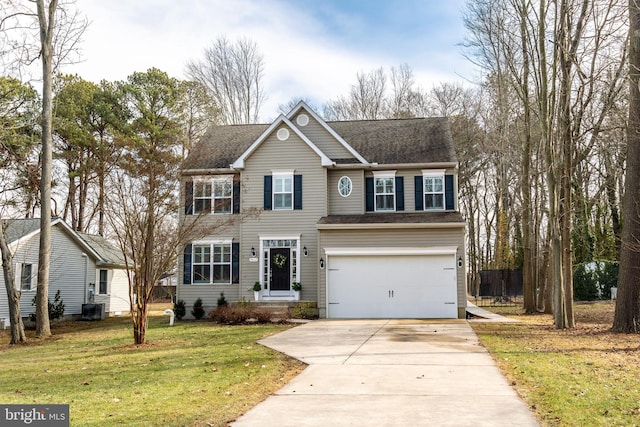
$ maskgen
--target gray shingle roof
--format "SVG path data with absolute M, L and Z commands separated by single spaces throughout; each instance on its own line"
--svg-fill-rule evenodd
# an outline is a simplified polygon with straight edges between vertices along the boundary
M 119 266 L 125 266 L 125 261 L 124 256 L 119 248 L 101 236 L 78 232 L 67 228 L 72 238 L 81 245 L 86 245 L 95 251 L 101 259 L 99 261 L 105 264 Z M 27 219 L 2 219 L 8 244 L 11 243 L 34 232 L 39 232 L 40 226 L 40 218 L 31 218 Z M 57 220 L 57 218 L 52 218 L 52 221 Z
M 454 223 L 466 224 L 460 212 L 439 211 L 437 212 L 414 212 L 402 213 L 398 212 L 388 213 L 372 213 L 353 215 L 332 215 L 323 217 L 318 221 L 318 225 L 332 225 L 355 224 L 359 225 L 368 224 L 412 224 L 427 223 L 432 224 L 436 223 L 447 224 L 456 224 Z
M 346 121 L 338 122 L 327 122 L 327 124 L 368 161 L 383 164 L 406 163 L 444 163 L 457 162 L 450 130 L 448 120 L 442 117 L 430 118 Z M 227 168 L 271 125 L 265 124 L 239 125 L 212 126 L 193 148 L 182 166 L 183 170 L 194 169 Z M 352 163 L 354 159 L 331 159 L 337 163 Z

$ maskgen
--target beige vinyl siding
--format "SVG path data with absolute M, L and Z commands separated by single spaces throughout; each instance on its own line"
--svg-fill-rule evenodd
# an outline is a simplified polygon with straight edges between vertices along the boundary
M 320 230 L 320 248 L 360 247 L 377 248 L 419 247 L 420 248 L 457 246 L 456 258 L 465 256 L 465 232 L 463 227 L 458 228 L 432 229 L 409 228 L 405 229 L 377 229 L 355 230 Z M 463 268 L 458 268 L 457 275 L 458 316 L 464 319 L 466 304 L 466 276 Z M 318 303 L 321 315 L 326 314 L 326 270 L 320 270 L 319 278 L 320 288 Z M 320 256 L 326 260 L 326 254 L 321 250 Z
M 241 215 L 237 214 L 231 215 L 221 215 L 207 214 L 194 217 L 196 224 L 188 242 L 181 246 L 178 258 L 178 282 L 176 298 L 184 300 L 187 310 L 187 318 L 192 318 L 190 312 L 196 299 L 201 298 L 206 315 L 211 311 L 217 308 L 217 300 L 223 292 L 227 301 L 239 301 L 240 297 L 240 289 L 238 284 L 183 284 L 184 261 L 183 254 L 185 245 L 195 241 L 228 240 L 235 242 L 240 242 L 240 221 Z M 241 262 L 240 268 L 242 272 L 245 248 L 241 244 L 239 249 Z M 245 251 L 248 255 L 250 247 Z
M 329 215 L 352 214 L 363 214 L 365 209 L 365 205 L 364 174 L 363 170 L 341 170 L 329 170 L 327 174 L 328 185 L 327 186 L 329 208 L 328 206 Z M 338 182 L 342 176 L 347 176 L 351 179 L 353 188 L 350 196 L 346 197 L 341 196 L 338 191 Z
M 258 218 L 246 220 L 242 225 L 241 254 L 241 283 L 240 290 L 245 297 L 252 298 L 253 294 L 250 288 L 256 280 L 260 280 L 260 266 L 258 262 L 248 262 L 250 248 L 255 247 L 258 252 L 260 245 L 260 236 L 278 237 L 300 236 L 300 248 L 307 247 L 310 254 L 306 257 L 300 257 L 299 279 L 303 286 L 301 294 L 302 299 L 316 300 L 317 296 L 317 240 L 316 222 L 327 213 L 327 184 L 326 170 L 322 167 L 320 157 L 292 131 L 288 140 L 280 141 L 275 137 L 276 129 L 246 161 L 246 167 L 242 175 L 242 181 L 246 189 L 243 202 L 243 209 L 263 208 L 264 176 L 271 175 L 273 171 L 293 170 L 294 175 L 302 175 L 302 210 L 277 210 L 263 211 Z
M 296 121 L 298 115 L 295 116 L 292 121 L 303 134 L 308 138 L 325 154 L 331 159 L 352 159 L 355 157 L 343 145 L 309 114 L 304 109 L 300 112 L 306 114 L 309 118 L 309 123 L 305 126 L 300 126 Z

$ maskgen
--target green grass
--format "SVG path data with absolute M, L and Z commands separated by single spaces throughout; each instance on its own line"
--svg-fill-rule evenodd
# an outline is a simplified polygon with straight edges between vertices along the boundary
M 113 318 L 100 322 L 69 322 L 53 325 L 53 338 L 41 341 L 31 339 L 28 345 L 9 346 L 7 330 L 0 333 L 0 385 L 0 402 L 29 404 L 66 403 L 70 405 L 71 425 L 76 426 L 203 426 L 207 425 L 224 426 L 278 389 L 303 368 L 301 363 L 257 344 L 256 340 L 287 328 L 283 325 L 221 326 L 208 322 L 178 322 L 172 327 L 168 327 L 168 317 L 151 317 L 147 337 L 148 345 L 134 346 L 128 318 Z
M 522 323 L 471 323 L 483 345 L 490 351 L 500 368 L 537 415 L 543 425 L 554 426 L 640 426 L 640 356 L 638 336 L 610 333 L 614 305 L 610 301 L 592 304 L 576 304 L 577 327 L 572 330 L 555 330 L 551 315 L 520 315 L 521 310 L 509 308 L 496 310 L 507 316 L 519 319 Z

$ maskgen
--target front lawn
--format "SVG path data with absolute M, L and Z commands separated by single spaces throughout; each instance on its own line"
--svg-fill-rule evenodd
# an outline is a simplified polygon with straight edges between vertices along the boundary
M 28 345 L 8 346 L 8 331 L 0 331 L 0 385 L 0 403 L 45 404 L 69 403 L 72 426 L 224 426 L 281 387 L 304 368 L 303 364 L 257 344 L 257 340 L 286 329 L 285 325 L 220 326 L 210 322 L 178 322 L 172 327 L 168 327 L 168 316 L 151 316 L 147 338 L 148 344 L 140 347 L 134 346 L 128 318 L 112 318 L 99 322 L 69 322 L 54 324 L 52 331 L 55 337 L 41 342 L 31 338 Z
M 593 303 L 577 303 L 575 307 L 577 327 L 572 330 L 558 330 L 553 327 L 553 318 L 549 315 L 521 315 L 522 308 L 486 308 L 521 321 L 520 323 L 471 323 L 482 343 L 491 353 L 502 371 L 537 415 L 544 426 L 640 426 L 640 336 L 610 333 L 615 303 L 608 301 Z

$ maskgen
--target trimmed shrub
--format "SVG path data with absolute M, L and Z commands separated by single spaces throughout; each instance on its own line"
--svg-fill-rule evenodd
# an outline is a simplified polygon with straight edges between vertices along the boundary
M 217 301 L 217 307 L 223 307 L 228 305 L 228 303 L 225 297 L 223 291 L 222 293 L 221 291 L 220 296 Z
M 184 300 L 181 299 L 176 302 L 175 301 L 173 310 L 175 315 L 178 320 L 182 320 L 183 318 L 186 314 L 186 308 Z
M 193 307 L 193 311 L 192 309 L 191 313 L 197 321 L 198 320 L 202 319 L 204 316 L 205 312 L 203 307 L 203 303 L 201 298 L 199 298 L 194 302 Z
M 301 319 L 308 319 L 312 320 L 318 318 L 318 311 L 313 302 L 305 301 L 307 302 L 301 302 L 296 304 L 290 308 L 289 312 L 292 318 Z

